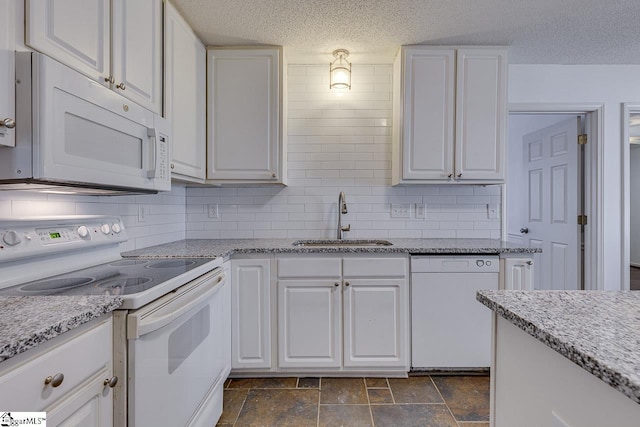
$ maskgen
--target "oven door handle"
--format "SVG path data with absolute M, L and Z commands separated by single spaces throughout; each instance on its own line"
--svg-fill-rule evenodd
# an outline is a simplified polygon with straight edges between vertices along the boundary
M 141 309 L 129 314 L 127 321 L 127 339 L 134 339 L 157 330 L 167 325 L 179 317 L 197 307 L 211 298 L 211 296 L 220 290 L 225 282 L 225 276 L 216 270 L 178 289 L 176 294 L 170 294 L 165 296 L 146 306 Z

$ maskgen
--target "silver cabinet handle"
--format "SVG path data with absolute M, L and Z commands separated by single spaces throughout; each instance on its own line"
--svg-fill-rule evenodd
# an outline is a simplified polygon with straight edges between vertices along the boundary
M 115 80 L 113 76 L 111 74 L 109 77 L 105 77 L 104 80 L 106 82 L 111 84 L 115 83 Z
M 0 120 L 0 127 L 4 127 L 8 129 L 12 129 L 15 128 L 16 123 L 14 119 L 9 118 L 5 118 L 5 119 Z
M 451 173 L 447 175 L 447 178 L 450 178 L 448 179 L 452 178 L 453 174 L 452 175 Z
M 345 282 L 345 286 L 348 287 L 350 286 L 350 282 L 346 281 L 348 282 Z
M 117 376 L 113 376 L 113 377 L 105 379 L 103 383 L 104 386 L 109 386 L 110 388 L 114 388 L 116 385 L 118 381 L 118 377 Z
M 45 378 L 44 383 L 46 385 L 50 385 L 55 388 L 61 385 L 64 379 L 64 375 L 62 373 L 58 373 L 53 376 L 49 376 Z
M 530 261 L 526 261 L 526 264 L 530 266 L 534 265 L 533 264 L 533 261 L 529 260 Z
M 458 176 L 456 177 L 461 178 L 462 174 L 463 173 L 460 173 L 456 175 Z
M 124 91 L 126 88 L 125 84 L 122 82 L 117 85 L 116 84 L 116 88 L 120 89 Z
M 520 233 L 524 234 L 528 234 L 529 233 L 529 229 L 526 227 L 524 227 L 520 229 Z
M 276 178 L 276 173 L 272 173 L 271 177 L 274 178 Z
M 336 287 L 339 287 L 341 285 L 339 284 L 341 283 L 338 282 L 334 283 L 335 288 Z

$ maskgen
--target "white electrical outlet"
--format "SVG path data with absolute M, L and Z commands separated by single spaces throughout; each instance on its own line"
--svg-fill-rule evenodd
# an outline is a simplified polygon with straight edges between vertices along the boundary
M 396 218 L 410 218 L 410 205 L 406 204 L 392 204 L 391 207 L 391 217 Z
M 219 213 L 218 204 L 209 204 L 208 207 L 208 217 L 211 218 L 219 218 Z
M 139 205 L 138 216 L 138 222 L 146 222 L 148 214 L 148 207 L 143 205 Z
M 498 209 L 498 205 L 496 204 L 488 204 L 487 207 L 487 213 L 488 219 L 498 219 L 499 217 Z
M 416 204 L 415 205 L 415 218 L 418 219 L 426 219 L 426 204 L 422 204 L 418 203 Z

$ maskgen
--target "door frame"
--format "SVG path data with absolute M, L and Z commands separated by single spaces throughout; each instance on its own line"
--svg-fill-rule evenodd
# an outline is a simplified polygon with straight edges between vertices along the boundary
M 622 202 L 623 206 L 622 235 L 622 269 L 621 267 L 622 290 L 630 290 L 630 188 L 630 158 L 629 131 L 629 115 L 633 113 L 640 113 L 640 103 L 623 103 L 621 108 L 622 116 L 621 124 L 622 128 L 622 169 L 623 173 L 622 188 Z
M 585 214 L 589 217 L 588 224 L 585 230 L 585 253 L 583 271 L 585 279 L 585 290 L 600 290 L 604 289 L 603 261 L 602 256 L 604 248 L 603 235 L 603 147 L 604 135 L 603 131 L 604 115 L 604 104 L 598 103 L 509 103 L 508 114 L 526 114 L 530 115 L 541 114 L 545 115 L 554 114 L 570 114 L 585 115 L 585 127 L 590 139 L 585 151 L 585 192 L 584 196 Z M 502 193 L 502 232 L 503 239 L 507 239 L 506 208 L 506 186 L 510 184 L 505 183 Z

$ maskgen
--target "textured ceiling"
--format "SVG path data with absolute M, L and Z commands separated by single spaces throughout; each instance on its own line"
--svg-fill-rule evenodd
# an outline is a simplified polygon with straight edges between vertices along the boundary
M 331 59 L 330 53 L 337 48 L 346 48 L 352 52 L 351 59 L 359 63 L 391 62 L 399 46 L 405 44 L 453 44 L 508 45 L 511 63 L 582 64 L 640 64 L 640 0 L 308 0 L 172 0 L 206 45 L 245 45 L 268 44 L 285 46 L 289 62 L 323 63 Z

